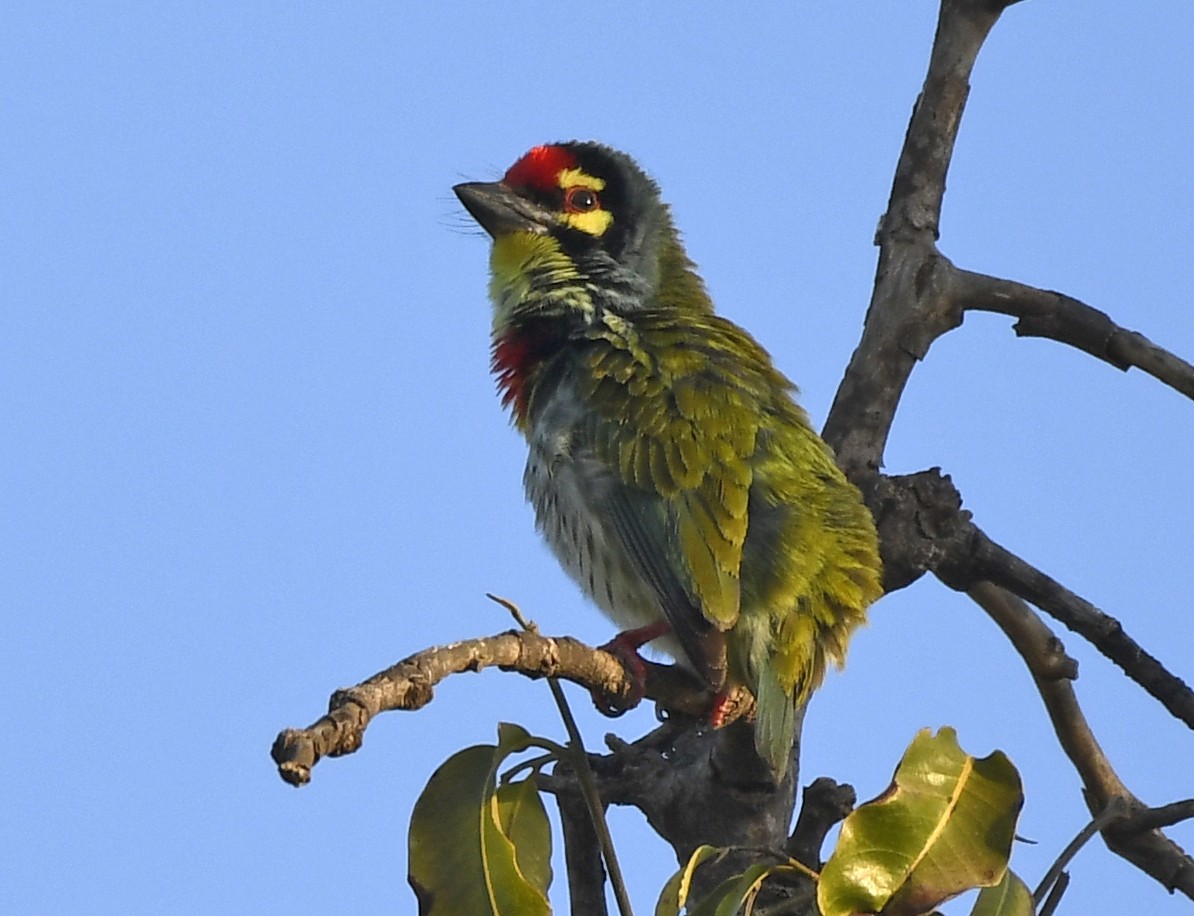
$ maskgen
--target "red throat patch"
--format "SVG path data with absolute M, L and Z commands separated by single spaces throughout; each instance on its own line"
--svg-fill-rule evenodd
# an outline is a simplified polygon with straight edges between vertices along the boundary
M 527 385 L 530 376 L 542 361 L 549 342 L 544 335 L 528 331 L 512 331 L 500 335 L 495 339 L 492 349 L 491 368 L 496 377 L 503 407 L 512 407 L 515 420 L 520 423 L 525 419 L 530 395 L 530 390 Z
M 558 188 L 557 176 L 562 170 L 576 167 L 576 159 L 572 152 L 560 145 L 544 145 L 533 148 L 508 169 L 504 176 L 503 181 L 506 185 L 514 187 L 529 187 L 541 190 L 553 190 Z

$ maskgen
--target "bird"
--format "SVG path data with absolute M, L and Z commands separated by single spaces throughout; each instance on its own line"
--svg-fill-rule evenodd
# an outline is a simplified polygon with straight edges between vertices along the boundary
M 492 304 L 491 366 L 503 405 L 529 445 L 523 484 L 539 530 L 559 562 L 593 602 L 622 629 L 634 649 L 649 641 L 703 680 L 720 700 L 740 684 L 755 697 L 754 746 L 778 781 L 787 771 L 793 751 L 796 712 L 821 683 L 828 665 L 843 665 L 848 641 L 882 591 L 882 568 L 874 519 L 795 399 L 795 388 L 750 333 L 718 314 L 656 183 L 628 154 L 594 141 L 566 141 L 536 146 L 519 158 L 498 181 L 458 183 L 452 190 L 474 220 L 491 236 L 489 296 Z M 709 718 L 718 725 L 718 699 Z

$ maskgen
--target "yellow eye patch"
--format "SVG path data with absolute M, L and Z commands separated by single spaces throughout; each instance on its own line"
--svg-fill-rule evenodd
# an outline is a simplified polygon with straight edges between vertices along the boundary
M 598 205 L 595 209 L 578 212 L 566 212 L 560 216 L 560 221 L 564 224 L 595 237 L 601 237 L 613 222 L 613 215 Z M 562 169 L 557 175 L 557 183 L 566 192 L 574 188 L 586 188 L 596 192 L 602 191 L 606 185 L 605 180 L 588 174 L 578 168 Z
M 557 182 L 562 189 L 579 186 L 589 188 L 595 191 L 602 191 L 606 185 L 605 180 L 590 175 L 578 168 L 562 169 L 557 175 Z
M 566 225 L 595 237 L 601 237 L 613 222 L 613 215 L 608 210 L 596 209 L 591 211 L 580 213 L 566 213 L 561 215 L 560 220 Z

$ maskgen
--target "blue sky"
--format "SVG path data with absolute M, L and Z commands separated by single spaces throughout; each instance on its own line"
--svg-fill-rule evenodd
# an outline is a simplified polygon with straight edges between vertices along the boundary
M 315 719 L 331 693 L 425 646 L 506 629 L 510 621 L 483 593 L 507 595 L 548 631 L 604 642 L 611 627 L 583 601 L 538 541 L 520 490 L 523 447 L 500 410 L 487 369 L 486 241 L 466 228 L 449 186 L 464 178 L 493 178 L 532 144 L 578 136 L 628 149 L 658 178 L 720 308 L 769 347 L 819 425 L 858 335 L 874 271 L 873 237 L 933 33 L 935 2 L 808 4 L 712 11 L 671 4 L 566 10 L 551 4 L 10 3 L 0 30 L 0 406 L 5 434 L 0 440 L 0 683 L 10 735 L 0 765 L 0 911 L 24 914 L 414 912 L 405 881 L 405 830 L 413 799 L 437 764 L 462 745 L 491 741 L 501 719 L 561 738 L 546 687 L 493 671 L 452 680 L 424 712 L 381 717 L 356 756 L 323 762 L 301 792 L 278 781 L 267 753 L 276 731 Z M 1128 3 L 1030 0 L 1008 11 L 980 58 L 946 196 L 941 247 L 959 265 L 1069 292 L 1189 359 L 1194 356 L 1193 6 L 1160 0 L 1144 16 Z M 1053 342 L 1015 339 L 1005 318 L 973 314 L 915 371 L 886 455 L 892 473 L 944 466 L 987 532 L 1103 607 L 1177 673 L 1194 678 L 1188 575 L 1194 404 L 1138 373 L 1123 374 Z M 877 795 L 916 729 L 952 724 L 970 752 L 1003 748 L 1021 768 L 1028 790 L 1015 866 L 1033 884 L 1086 818 L 1076 778 L 1056 745 L 1020 660 L 976 607 L 931 581 L 882 600 L 853 646 L 850 666 L 816 697 L 806 725 L 803 781 L 827 774 Z M 1194 796 L 1193 737 L 1076 637 L 1062 634 L 1081 666 L 1078 694 L 1121 776 L 1149 803 Z M 1075 863 L 1066 912 L 1187 913 L 1190 907 L 1093 843 Z M 674 862 L 631 810 L 613 818 L 638 911 L 647 913 Z M 589 741 L 648 730 L 649 710 L 608 723 L 573 692 Z M 1171 833 L 1194 848 L 1192 826 Z

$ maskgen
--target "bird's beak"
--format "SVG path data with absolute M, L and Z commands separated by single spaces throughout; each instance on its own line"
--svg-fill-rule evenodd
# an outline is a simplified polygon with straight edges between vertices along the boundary
M 546 235 L 554 221 L 553 214 L 514 193 L 509 187 L 501 182 L 468 182 L 454 186 L 454 192 L 471 215 L 491 236 L 496 237 L 514 232 L 529 232 Z

